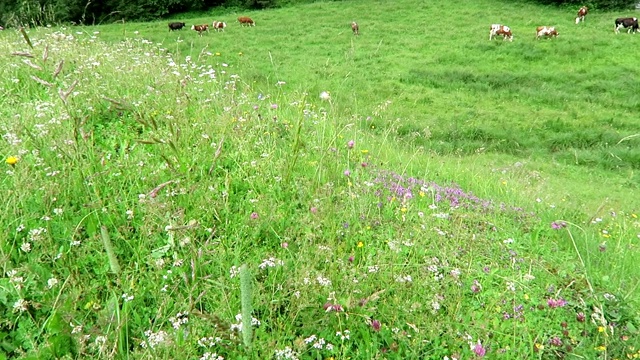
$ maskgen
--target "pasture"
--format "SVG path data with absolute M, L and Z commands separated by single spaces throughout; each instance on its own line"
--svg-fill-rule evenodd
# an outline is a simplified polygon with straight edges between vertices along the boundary
M 576 9 L 481 1 L 426 3 L 418 0 L 378 1 L 357 0 L 314 4 L 257 12 L 196 14 L 157 22 L 11 30 L 0 32 L 0 127 L 3 162 L 0 255 L 0 358 L 189 359 L 620 359 L 640 356 L 639 325 L 640 271 L 636 265 L 640 232 L 637 198 L 639 159 L 636 119 L 640 98 L 636 57 L 626 55 L 640 39 L 632 34 L 614 34 L 614 19 L 635 14 L 590 12 L 583 23 L 575 25 Z M 509 25 L 514 41 L 488 40 L 490 24 Z M 225 21 L 225 31 L 194 32 L 190 26 Z M 555 26 L 558 38 L 536 40 L 536 26 Z M 237 16 L 251 16 L 256 26 L 240 26 Z M 168 22 L 186 22 L 184 29 L 169 31 Z M 360 36 L 353 35 L 351 21 L 358 21 Z

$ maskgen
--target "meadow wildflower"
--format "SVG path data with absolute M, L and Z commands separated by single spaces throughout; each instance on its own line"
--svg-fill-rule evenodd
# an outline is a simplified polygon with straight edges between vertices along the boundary
M 274 103 L 275 104 L 271 104 L 271 108 L 273 109 L 277 109 L 278 107 L 278 105 Z
M 479 341 L 474 345 L 471 346 L 472 350 L 476 355 L 480 357 L 484 357 L 486 353 L 486 350 L 482 345 L 480 341 Z
M 380 321 L 373 319 L 370 324 L 370 325 L 374 331 L 379 332 L 381 329 L 381 325 Z
M 259 218 L 259 216 L 257 212 L 252 212 L 250 216 L 251 219 L 255 220 Z
M 320 93 L 320 99 L 325 100 L 325 101 L 330 100 L 331 97 L 329 92 L 325 91 L 324 91 Z
M 471 291 L 474 293 L 478 293 L 482 290 L 482 286 L 481 285 L 478 281 L 479 280 L 474 280 L 472 285 L 471 286 Z
M 561 339 L 557 336 L 555 336 L 549 340 L 549 344 L 553 346 L 559 347 L 563 344 Z
M 13 311 L 16 312 L 23 312 L 28 310 L 28 303 L 27 301 L 23 299 L 20 299 L 16 301 L 13 306 Z
M 354 140 L 350 140 L 349 142 L 348 140 L 347 147 L 350 149 L 354 148 L 355 145 L 355 141 Z
M 344 171 L 344 175 L 348 177 L 351 175 L 350 169 L 349 171 L 348 169 Z
M 288 346 L 287 345 L 284 349 L 275 351 L 275 356 L 276 360 L 297 360 L 298 358 L 298 354 Z
M 549 298 L 547 301 L 547 303 L 550 308 L 554 308 L 563 307 L 567 304 L 566 300 L 565 300 L 562 298 L 557 299 Z
M 19 160 L 17 157 L 13 156 L 9 156 L 8 158 L 7 156 L 6 163 L 9 165 L 13 166 L 17 164 Z

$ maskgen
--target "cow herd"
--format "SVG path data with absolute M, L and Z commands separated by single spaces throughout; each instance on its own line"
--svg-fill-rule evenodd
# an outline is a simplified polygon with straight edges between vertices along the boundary
M 207 24 L 192 25 L 190 29 L 197 32 L 201 37 L 204 32 L 209 32 L 209 27 L 216 31 L 224 31 L 227 25 L 226 22 L 218 21 L 213 21 L 211 25 Z M 237 19 L 241 26 L 255 26 L 255 21 L 250 18 L 251 17 L 242 16 Z M 186 26 L 186 22 L 172 22 L 168 24 L 169 31 L 180 30 Z
M 634 17 L 629 17 L 627 18 L 616 18 L 615 23 L 614 32 L 617 34 L 621 28 L 627 29 L 627 33 L 631 32 L 636 33 L 639 29 L 638 18 Z M 505 40 L 513 41 L 513 34 L 510 27 L 500 24 L 492 24 L 490 28 L 489 40 L 491 40 L 495 37 L 502 36 L 504 41 Z M 550 38 L 558 36 L 558 32 L 554 26 L 538 26 L 536 29 L 536 34 L 535 38 L 538 39 L 545 37 Z M 578 10 L 576 19 L 574 23 L 578 24 L 585 21 L 585 18 L 588 13 L 588 7 L 584 6 Z

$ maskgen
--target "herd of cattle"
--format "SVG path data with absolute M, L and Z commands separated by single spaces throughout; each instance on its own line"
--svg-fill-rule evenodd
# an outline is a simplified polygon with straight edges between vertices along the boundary
M 626 18 L 619 18 L 615 19 L 615 23 L 614 32 L 617 34 L 622 27 L 626 28 L 628 33 L 631 32 L 636 33 L 639 29 L 638 18 L 634 17 L 630 17 Z M 509 26 L 498 24 L 492 24 L 490 29 L 489 40 L 491 40 L 497 36 L 502 36 L 504 41 L 505 40 L 513 41 L 513 34 Z M 558 32 L 554 26 L 538 26 L 536 29 L 536 39 L 540 39 L 541 37 L 545 37 L 549 38 L 558 36 Z M 577 24 L 584 22 L 585 18 L 588 13 L 588 7 L 584 6 L 579 9 L 575 22 Z
M 255 21 L 250 18 L 251 17 L 242 16 L 238 18 L 238 22 L 243 26 L 255 26 Z M 199 25 L 192 25 L 191 29 L 198 32 L 200 36 L 204 31 L 208 32 L 210 27 L 209 24 L 201 24 Z M 186 22 L 172 22 L 168 24 L 169 31 L 180 30 L 186 26 Z M 227 25 L 226 22 L 217 21 L 213 21 L 211 27 L 213 29 L 217 31 L 224 31 Z
M 249 17 L 241 16 L 237 19 L 241 26 L 255 26 L 255 21 Z M 180 30 L 186 26 L 186 22 L 172 22 L 168 24 L 169 31 Z M 191 29 L 198 32 L 200 36 L 204 31 L 209 32 L 209 24 L 202 24 L 200 25 L 192 25 Z M 217 31 L 223 31 L 227 25 L 225 22 L 213 21 L 211 28 Z M 351 23 L 351 27 L 354 35 L 359 35 L 359 25 L 355 21 Z

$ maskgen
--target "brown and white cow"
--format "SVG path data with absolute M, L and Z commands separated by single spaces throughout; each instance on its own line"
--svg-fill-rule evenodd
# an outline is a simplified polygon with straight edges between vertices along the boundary
M 634 35 L 638 30 L 639 28 L 638 19 L 634 17 L 632 18 L 617 18 L 615 21 L 615 28 L 614 30 L 616 34 L 619 33 L 619 29 L 623 27 L 628 28 L 627 32 L 633 31 Z
M 191 29 L 197 31 L 201 37 L 204 31 L 206 31 L 208 32 L 209 25 L 207 24 L 203 24 L 201 25 L 192 25 Z
M 509 41 L 513 41 L 513 35 L 510 28 L 507 26 L 499 24 L 492 24 L 490 30 L 490 35 L 489 39 L 491 40 L 496 36 L 503 36 L 503 41 L 509 39 Z
M 584 22 L 585 18 L 585 17 L 588 13 L 588 7 L 584 6 L 578 10 L 578 11 L 575 23 L 578 24 L 582 21 Z
M 213 21 L 212 26 L 213 29 L 217 31 L 224 31 L 225 26 L 226 28 L 226 24 L 225 22 Z
M 559 35 L 555 27 L 539 26 L 536 29 L 536 39 L 540 39 L 542 37 L 546 37 L 550 38 L 552 37 L 556 37 Z
M 250 18 L 251 17 L 242 16 L 237 18 L 239 19 L 238 20 L 242 27 L 243 26 L 255 26 L 255 21 Z
M 351 23 L 351 27 L 354 35 L 359 35 L 359 26 L 355 21 Z

